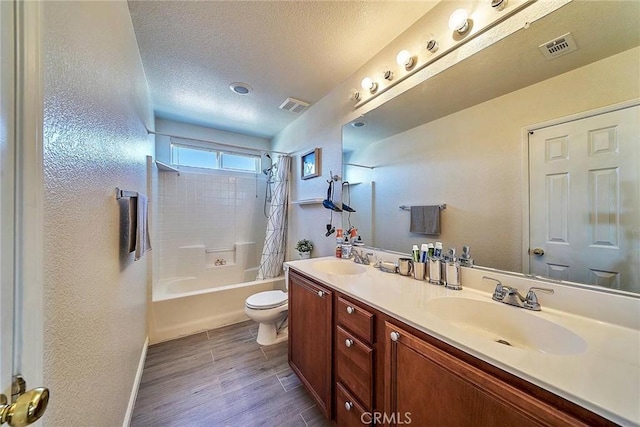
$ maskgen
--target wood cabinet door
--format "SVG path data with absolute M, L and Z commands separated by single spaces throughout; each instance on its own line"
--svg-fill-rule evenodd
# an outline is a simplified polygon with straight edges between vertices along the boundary
M 445 427 L 544 426 L 584 425 L 576 419 L 471 365 L 428 343 L 389 322 L 385 322 L 385 346 L 386 350 L 385 369 L 385 401 L 383 419 L 384 423 L 392 426 L 411 423 L 412 425 Z
M 300 275 L 293 271 L 289 271 L 289 363 L 291 367 L 317 402 L 320 408 L 327 418 L 331 418 L 332 382 L 332 292 Z

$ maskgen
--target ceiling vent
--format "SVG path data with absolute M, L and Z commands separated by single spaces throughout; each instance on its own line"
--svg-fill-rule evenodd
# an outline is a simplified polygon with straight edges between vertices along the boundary
M 279 108 L 284 110 L 293 112 L 298 114 L 302 112 L 307 109 L 310 104 L 293 98 L 288 97 L 282 104 Z
M 573 38 L 570 33 L 568 33 L 555 39 L 545 43 L 539 46 L 540 49 L 545 57 L 549 60 L 551 60 L 563 55 L 577 50 L 577 46 Z

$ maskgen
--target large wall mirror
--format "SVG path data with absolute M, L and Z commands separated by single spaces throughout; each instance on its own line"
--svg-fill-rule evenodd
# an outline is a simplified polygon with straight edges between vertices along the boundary
M 637 171 L 640 167 L 639 151 L 623 151 L 640 145 L 640 107 L 636 107 L 640 94 L 640 1 L 574 1 L 418 85 L 343 127 L 343 198 L 357 212 L 343 215 L 343 227 L 356 226 L 366 245 L 408 253 L 414 243 L 442 241 L 445 249 L 469 245 L 476 265 L 527 274 L 531 273 L 640 294 L 640 192 Z M 607 109 L 624 111 L 624 125 L 588 123 L 581 153 L 588 159 L 590 148 L 613 151 L 626 162 L 622 174 L 616 165 L 589 166 L 591 172 L 605 171 L 593 179 L 594 173 L 581 180 L 571 178 L 570 192 L 562 180 L 542 180 L 542 198 L 529 185 L 529 148 L 537 137 L 545 147 L 541 156 L 577 158 L 567 147 L 577 145 L 569 131 L 561 128 L 558 134 L 545 134 L 547 127 L 562 118 L 576 122 L 588 112 L 601 112 Z M 441 232 L 437 236 L 410 233 L 410 213 L 399 206 L 447 205 L 441 212 Z M 586 235 L 585 246 L 573 251 L 579 262 L 542 262 L 542 268 L 536 265 L 544 256 L 530 254 L 531 245 L 550 251 L 552 247 L 569 246 Z M 578 50 L 548 61 L 537 46 L 570 32 L 578 46 Z M 537 208 L 551 223 L 542 242 L 534 242 L 531 214 Z M 586 212 L 573 219 L 567 214 L 582 203 Z M 614 251 L 619 255 L 607 265 L 594 265 Z M 585 270 L 579 275 L 569 275 L 570 270 Z M 581 195 L 581 202 L 568 196 Z M 535 130 L 529 138 L 526 129 Z

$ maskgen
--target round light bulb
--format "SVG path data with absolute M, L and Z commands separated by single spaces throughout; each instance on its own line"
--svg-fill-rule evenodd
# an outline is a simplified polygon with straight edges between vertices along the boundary
M 361 87 L 366 90 L 367 90 L 372 94 L 376 92 L 378 88 L 378 84 L 375 82 L 369 77 L 365 77 L 361 82 Z
M 464 9 L 458 9 L 452 13 L 449 20 L 448 24 L 449 28 L 453 31 L 457 31 L 463 33 L 465 32 L 468 26 L 468 12 Z
M 397 55 L 396 60 L 397 64 L 401 66 L 408 67 L 410 66 L 412 62 L 412 58 L 411 53 L 407 50 L 401 50 Z

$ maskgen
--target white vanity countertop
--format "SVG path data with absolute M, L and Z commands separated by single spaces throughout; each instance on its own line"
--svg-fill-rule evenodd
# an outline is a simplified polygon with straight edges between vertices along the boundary
M 640 331 L 635 320 L 640 312 L 640 299 L 620 296 L 620 306 L 613 309 L 629 311 L 631 320 L 627 325 L 610 323 L 598 315 L 599 307 L 592 307 L 593 316 L 579 315 L 549 308 L 538 294 L 543 311 L 537 312 L 509 306 L 493 301 L 490 293 L 483 290 L 473 289 L 465 284 L 465 273 L 462 277 L 463 291 L 454 291 L 408 277 L 383 272 L 366 265 L 364 273 L 352 275 L 333 275 L 318 270 L 312 265 L 316 262 L 329 259 L 347 263 L 353 262 L 330 257 L 287 262 L 287 266 L 312 277 L 332 288 L 361 301 L 455 347 L 588 409 L 619 424 L 640 426 Z M 505 309 L 521 310 L 557 324 L 579 335 L 588 344 L 585 351 L 575 354 L 550 354 L 539 351 L 506 346 L 455 326 L 431 313 L 426 307 L 428 302 L 441 297 L 453 297 L 473 299 L 503 305 Z M 499 278 L 504 285 L 510 285 L 509 277 L 485 272 L 486 275 Z M 530 285 L 550 287 L 549 283 L 537 283 L 532 280 Z M 473 272 L 475 282 L 479 273 Z

